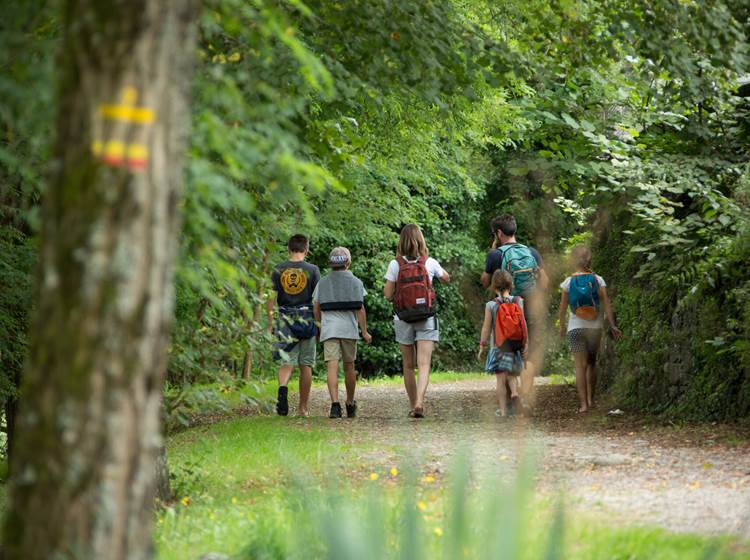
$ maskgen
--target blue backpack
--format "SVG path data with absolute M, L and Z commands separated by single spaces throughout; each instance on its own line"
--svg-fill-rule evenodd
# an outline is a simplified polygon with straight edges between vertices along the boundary
M 536 278 L 539 268 L 536 260 L 528 247 L 518 243 L 503 245 L 497 249 L 501 254 L 501 267 L 509 272 L 513 278 L 513 287 L 512 296 L 522 295 L 535 287 L 536 283 Z
M 600 304 L 598 291 L 599 289 L 599 284 L 594 273 L 586 273 L 573 275 L 570 282 L 568 294 L 568 299 L 571 311 L 578 317 L 587 320 L 594 320 L 598 317 Z

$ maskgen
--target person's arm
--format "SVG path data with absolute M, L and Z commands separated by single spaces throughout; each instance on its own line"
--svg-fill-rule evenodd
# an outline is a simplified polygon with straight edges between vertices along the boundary
M 451 279 L 449 274 L 448 273 L 448 272 L 443 269 L 442 271 L 442 275 L 438 277 L 441 282 L 444 283 L 449 283 Z
M 366 310 L 364 304 L 356 313 L 358 322 L 362 333 L 362 337 L 368 345 L 372 342 L 372 337 L 369 333 L 367 329 L 366 322 Z
M 313 304 L 313 312 L 314 320 L 318 323 L 320 323 L 322 315 L 321 314 L 321 310 L 319 301 L 314 301 Z
M 485 349 L 489 343 L 489 339 L 491 328 L 492 314 L 490 310 L 485 306 L 485 311 L 483 324 L 481 330 L 479 348 L 477 355 L 477 359 L 481 361 L 483 353 Z
M 523 337 L 523 343 L 522 354 L 525 360 L 527 355 L 529 340 L 528 328 L 527 323 L 525 317 L 524 309 L 525 305 L 525 300 L 519 296 L 519 297 L 514 298 L 514 300 L 520 308 L 522 312 L 521 316 L 521 320 Z
M 561 296 L 560 306 L 559 313 L 559 332 L 561 337 L 564 338 L 567 332 L 566 318 L 567 320 L 568 296 L 568 292 L 562 289 Z
M 601 286 L 598 291 L 600 299 L 603 302 L 604 310 L 610 326 L 610 330 L 614 339 L 616 340 L 620 338 L 622 334 L 622 332 L 616 325 L 610 300 L 605 286 Z
M 388 301 L 392 301 L 395 293 L 395 282 L 387 280 L 385 284 L 384 291 L 384 296 Z
M 484 288 L 489 289 L 491 281 L 492 275 L 496 269 L 500 267 L 501 263 L 497 261 L 498 252 L 495 243 L 493 243 L 493 247 L 486 257 L 484 270 L 480 278 L 480 282 Z M 499 260 L 503 260 L 501 256 Z
M 544 268 L 539 268 L 538 270 L 537 283 L 539 287 L 542 291 L 546 291 L 549 286 L 549 278 Z

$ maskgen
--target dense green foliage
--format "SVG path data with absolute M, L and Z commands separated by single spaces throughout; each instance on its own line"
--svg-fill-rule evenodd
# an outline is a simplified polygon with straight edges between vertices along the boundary
M 219 369 L 237 373 L 249 351 L 256 375 L 270 372 L 265 304 L 271 267 L 284 257 L 284 243 L 289 233 L 308 232 L 312 239 L 311 260 L 323 268 L 328 251 L 338 244 L 351 248 L 354 272 L 365 281 L 373 345 L 362 349 L 359 369 L 366 375 L 398 372 L 400 358 L 393 337 L 390 307 L 382 296 L 383 275 L 403 223 L 416 222 L 423 227 L 430 250 L 454 276 L 454 283 L 439 288 L 442 338 L 439 363 L 465 367 L 471 364 L 483 296 L 477 281 L 489 243 L 488 218 L 501 211 L 513 211 L 521 225 L 519 238 L 542 249 L 555 287 L 565 271 L 559 255 L 582 235 L 594 244 L 596 269 L 609 281 L 626 339 L 607 358 L 608 381 L 629 404 L 698 417 L 731 418 L 750 414 L 750 286 L 748 100 L 736 94 L 739 80 L 748 72 L 748 8 L 744 2 L 534 0 L 493 2 L 359 0 L 355 2 L 208 0 L 203 9 L 177 292 L 177 312 L 169 375 L 172 387 L 212 378 Z M 0 306 L 1 397 L 10 393 L 20 368 L 34 249 L 33 228 L 52 119 L 56 6 L 52 1 L 42 10 L 22 1 L 6 11 L 0 38 L 0 161 L 0 279 L 4 288 Z

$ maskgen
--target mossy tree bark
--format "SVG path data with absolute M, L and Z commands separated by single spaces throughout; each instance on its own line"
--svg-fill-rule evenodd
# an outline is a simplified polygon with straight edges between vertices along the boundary
M 12 468 L 11 505 L 4 538 L 10 558 L 146 558 L 153 554 L 152 525 L 157 457 L 161 448 L 160 407 L 168 337 L 173 308 L 173 262 L 177 246 L 179 200 L 199 0 L 66 0 L 64 9 L 56 147 L 44 206 L 36 315 L 31 331 L 29 362 L 23 382 Z

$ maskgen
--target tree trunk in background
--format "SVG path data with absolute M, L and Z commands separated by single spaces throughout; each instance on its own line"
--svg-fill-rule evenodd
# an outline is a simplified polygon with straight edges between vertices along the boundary
M 54 558 L 141 559 L 153 555 L 152 524 L 157 456 L 161 446 L 160 410 L 169 328 L 173 311 L 173 263 L 177 245 L 177 205 L 180 193 L 198 8 L 198 0 L 67 0 L 64 9 L 56 146 L 44 208 L 36 316 L 31 329 L 29 363 L 23 382 L 12 467 L 11 503 L 4 539 L 9 557 L 28 560 Z
M 162 505 L 170 502 L 173 498 L 173 494 L 170 481 L 166 450 L 165 446 L 162 444 L 157 455 L 155 468 L 156 474 L 156 497 Z
M 258 300 L 254 308 L 252 323 L 249 330 L 250 335 L 262 332 L 263 328 L 260 324 L 262 317 L 264 307 L 266 303 L 263 297 L 265 291 L 262 282 L 258 288 L 257 296 Z M 249 379 L 254 363 L 254 351 L 251 347 L 246 353 L 244 359 L 242 377 L 243 381 Z M 261 270 L 264 277 L 268 277 L 270 272 L 270 254 L 268 250 L 264 251 L 263 262 Z

